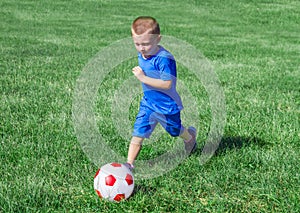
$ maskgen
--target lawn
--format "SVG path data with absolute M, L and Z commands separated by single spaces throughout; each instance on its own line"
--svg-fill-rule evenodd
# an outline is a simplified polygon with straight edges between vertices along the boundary
M 2 0 L 0 4 L 0 130 L 1 138 L 0 159 L 0 212 L 300 212 L 300 165 L 300 61 L 300 2 L 296 0 L 245 0 L 203 1 L 157 0 L 153 1 L 115 0 L 30 1 Z M 95 56 L 118 41 L 130 38 L 130 25 L 138 15 L 152 15 L 159 21 L 163 37 L 180 39 L 193 47 L 209 61 L 224 95 L 224 105 L 226 120 L 221 141 L 214 155 L 206 163 L 201 163 L 202 150 L 214 121 L 211 100 L 212 95 L 194 70 L 190 70 L 183 61 L 178 61 L 178 77 L 182 86 L 180 91 L 187 104 L 184 111 L 187 121 L 197 122 L 199 148 L 196 153 L 181 161 L 179 165 L 162 174 L 147 178 L 141 175 L 143 171 L 137 164 L 135 190 L 131 198 L 123 202 L 113 203 L 99 199 L 93 189 L 93 177 L 98 168 L 104 163 L 101 150 L 94 149 L 91 157 L 84 144 L 90 142 L 91 135 L 78 132 L 79 121 L 75 118 L 80 80 L 88 65 Z M 137 64 L 136 57 L 118 63 L 105 75 L 98 76 L 101 82 L 95 86 L 91 106 L 92 122 L 107 144 L 121 159 L 126 157 L 131 127 L 137 111 L 140 95 L 137 91 L 125 111 L 129 124 L 116 126 L 114 110 L 116 93 L 122 98 L 122 88 L 140 88 L 132 80 L 131 68 Z M 140 161 L 156 158 L 178 144 L 177 139 L 173 139 L 159 129 L 153 140 L 147 141 L 138 159 Z M 94 162 L 95 155 L 102 160 Z

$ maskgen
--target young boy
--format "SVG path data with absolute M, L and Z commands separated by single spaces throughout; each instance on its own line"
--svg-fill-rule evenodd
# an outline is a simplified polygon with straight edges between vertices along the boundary
M 193 127 L 186 128 L 181 125 L 180 112 L 183 108 L 180 96 L 179 95 L 176 90 L 176 63 L 174 58 L 171 53 L 159 45 L 161 38 L 159 25 L 153 17 L 142 16 L 135 19 L 131 27 L 131 32 L 134 44 L 138 52 L 138 62 L 139 66 L 134 67 L 132 71 L 136 78 L 141 82 L 144 95 L 140 103 L 140 108 L 135 123 L 131 141 L 129 146 L 127 162 L 125 165 L 132 171 L 134 167 L 133 164 L 141 149 L 144 138 L 149 138 L 157 123 L 160 123 L 169 134 L 174 137 L 179 136 L 184 140 L 186 153 L 190 153 L 196 150 L 197 145 L 196 138 L 196 129 Z

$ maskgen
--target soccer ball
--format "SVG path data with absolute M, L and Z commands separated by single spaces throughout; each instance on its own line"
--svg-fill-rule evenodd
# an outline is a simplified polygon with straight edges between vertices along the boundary
M 101 167 L 96 173 L 94 177 L 94 188 L 96 192 L 100 198 L 107 199 L 110 201 L 120 201 L 128 198 L 132 194 L 134 187 L 134 177 L 131 171 L 127 167 L 122 164 L 118 163 L 110 163 Z

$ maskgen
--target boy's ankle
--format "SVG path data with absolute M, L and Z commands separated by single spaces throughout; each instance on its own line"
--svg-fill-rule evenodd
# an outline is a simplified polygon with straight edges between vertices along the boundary
M 131 172 L 134 170 L 134 165 L 131 163 L 127 162 L 123 164 L 124 166 L 128 168 Z

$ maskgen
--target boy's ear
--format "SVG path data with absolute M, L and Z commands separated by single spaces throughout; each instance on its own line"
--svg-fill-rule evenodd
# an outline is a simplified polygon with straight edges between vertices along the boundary
M 159 34 L 157 38 L 158 44 L 161 40 L 161 37 L 163 37 Z

